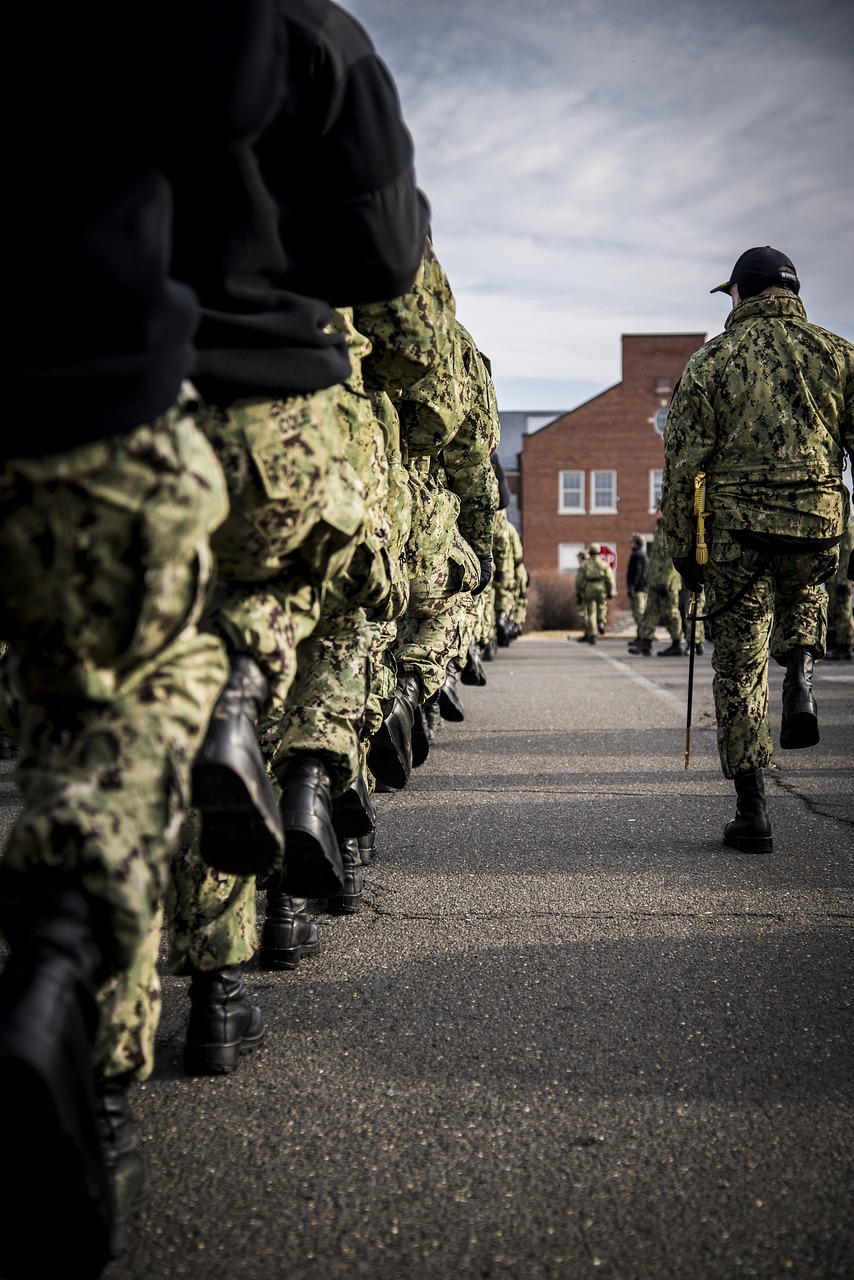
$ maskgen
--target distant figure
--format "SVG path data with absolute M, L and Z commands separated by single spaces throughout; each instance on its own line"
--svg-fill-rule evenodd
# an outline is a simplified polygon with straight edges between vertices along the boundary
M 633 617 L 636 627 L 636 640 L 640 637 L 639 628 L 646 604 L 647 596 L 647 580 L 648 558 L 643 537 L 638 533 L 633 533 L 630 541 L 632 549 L 627 568 L 627 590 Z
M 601 549 L 598 543 L 593 542 L 589 545 L 587 558 L 579 566 L 576 577 L 576 590 L 582 615 L 584 632 L 578 641 L 596 645 L 596 634 L 603 635 L 606 627 L 607 601 L 615 595 L 615 581 L 613 571 L 601 558 Z

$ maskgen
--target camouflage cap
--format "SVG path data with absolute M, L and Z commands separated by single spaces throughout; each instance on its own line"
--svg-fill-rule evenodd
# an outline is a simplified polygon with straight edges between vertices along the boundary
M 728 280 L 713 288 L 710 293 L 720 292 L 729 293 L 734 285 L 738 285 L 740 296 L 743 300 L 761 293 L 764 289 L 775 286 L 788 289 L 798 295 L 800 284 L 795 267 L 786 255 L 770 246 L 751 248 L 741 254 L 734 266 Z
M 593 542 L 589 544 L 589 552 L 592 554 L 596 554 L 600 553 L 601 549 L 600 544 Z

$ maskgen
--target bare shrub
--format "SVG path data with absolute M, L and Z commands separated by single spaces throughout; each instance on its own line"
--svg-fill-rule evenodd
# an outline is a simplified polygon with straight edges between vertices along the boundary
M 576 629 L 580 626 L 576 602 L 574 578 L 558 572 L 533 574 L 529 588 L 526 631 Z

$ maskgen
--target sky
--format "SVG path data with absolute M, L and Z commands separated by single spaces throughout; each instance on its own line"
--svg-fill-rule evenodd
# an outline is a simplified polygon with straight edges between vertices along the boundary
M 456 295 L 458 316 L 491 360 L 501 410 L 568 410 L 620 380 L 620 338 L 623 333 L 718 333 L 723 327 L 730 299 L 708 291 L 726 278 L 743 249 L 767 243 L 788 253 L 798 270 L 809 319 L 854 341 L 854 4 L 847 0 L 406 0 L 342 0 L 368 31 L 394 77 L 414 144 L 417 177 L 431 204 L 434 245 Z

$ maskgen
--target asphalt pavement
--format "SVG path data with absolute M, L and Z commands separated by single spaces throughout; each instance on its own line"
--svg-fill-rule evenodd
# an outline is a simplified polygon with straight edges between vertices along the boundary
M 152 1169 L 153 1195 L 126 1255 L 105 1271 L 106 1280 L 285 1280 L 570 1280 L 588 1276 L 603 1280 L 850 1280 L 854 1275 L 854 1108 L 852 999 L 854 844 L 854 664 L 822 662 L 814 680 L 823 740 L 813 751 L 777 752 L 767 778 L 776 850 L 769 856 L 741 855 L 721 845 L 721 830 L 734 811 L 733 786 L 721 777 L 715 743 L 709 652 L 697 659 L 691 764 L 684 769 L 687 659 L 629 656 L 624 639 L 606 638 L 595 646 L 526 636 L 487 664 L 487 688 L 463 688 L 465 723 L 443 725 L 425 763 L 404 791 L 379 797 L 379 856 L 369 869 L 362 912 L 346 919 L 317 914 L 323 947 L 291 974 L 248 970 L 248 986 L 268 1022 L 268 1043 L 224 1079 L 185 1079 L 180 1068 L 187 981 L 165 975 L 156 1074 L 131 1099 Z M 16 811 L 7 764 L 0 798 L 7 821 Z M 781 671 L 772 668 L 772 704 L 778 716 Z

